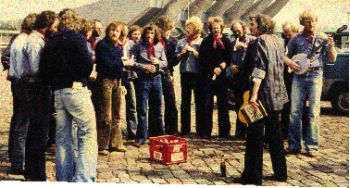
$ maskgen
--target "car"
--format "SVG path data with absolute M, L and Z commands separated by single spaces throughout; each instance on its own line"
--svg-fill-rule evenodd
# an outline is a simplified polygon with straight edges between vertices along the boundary
M 322 95 L 321 99 L 324 101 L 331 101 L 332 109 L 337 113 L 345 115 L 349 113 L 349 96 L 348 98 L 349 90 L 349 52 L 342 52 L 337 54 L 338 55 L 335 63 L 326 62 L 324 68 L 323 86 L 322 91 Z

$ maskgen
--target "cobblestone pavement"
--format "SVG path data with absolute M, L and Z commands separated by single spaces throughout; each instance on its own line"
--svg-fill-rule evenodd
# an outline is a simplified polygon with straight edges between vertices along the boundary
M 138 148 L 133 146 L 132 142 L 126 142 L 128 151 L 125 153 L 112 153 L 108 156 L 100 156 L 98 160 L 98 182 L 135 183 L 176 184 L 199 184 L 222 185 L 232 184 L 231 182 L 233 177 L 239 177 L 243 170 L 245 142 L 241 141 L 234 141 L 232 140 L 220 141 L 218 139 L 206 140 L 191 138 L 188 144 L 188 159 L 186 163 L 171 165 L 163 165 L 149 160 L 149 146 Z M 322 109 L 320 133 L 320 150 L 318 158 L 309 158 L 304 155 L 292 156 L 287 156 L 288 174 L 288 181 L 284 183 L 272 181 L 263 181 L 263 185 L 306 186 L 348 186 L 349 182 L 348 176 L 349 172 L 348 124 L 349 120 L 348 116 L 339 116 L 331 112 L 329 102 L 322 102 Z M 7 142 L 10 118 L 12 114 L 12 102 L 9 84 L 2 75 L 0 81 L 0 180 L 23 180 L 23 176 L 17 176 L 8 174 L 10 165 L 7 155 Z M 47 172 L 49 181 L 55 181 L 55 174 L 54 153 L 47 152 Z M 265 150 L 264 157 L 264 176 L 272 175 L 272 169 L 269 155 Z M 220 162 L 222 153 L 228 159 L 227 164 L 227 178 L 220 177 Z M 235 113 L 231 111 L 230 114 L 232 125 L 231 135 L 233 136 Z M 215 117 L 214 122 L 214 135 L 217 135 L 217 120 Z

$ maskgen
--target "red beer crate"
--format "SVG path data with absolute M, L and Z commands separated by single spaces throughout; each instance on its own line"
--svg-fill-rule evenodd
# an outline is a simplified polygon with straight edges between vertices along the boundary
M 178 137 L 170 135 L 163 135 L 165 136 L 152 137 L 148 140 L 150 140 L 150 154 L 151 160 L 159 162 L 163 164 L 169 164 L 182 163 L 187 161 L 187 140 L 180 137 Z

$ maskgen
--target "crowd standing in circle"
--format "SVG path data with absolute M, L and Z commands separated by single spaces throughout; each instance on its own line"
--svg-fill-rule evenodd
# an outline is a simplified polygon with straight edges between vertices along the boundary
M 286 181 L 288 177 L 285 154 L 299 154 L 302 148 L 301 144 L 302 130 L 304 135 L 306 154 L 311 157 L 316 157 L 319 146 L 318 135 L 323 64 L 327 59 L 334 63 L 337 55 L 332 38 L 316 30 L 317 16 L 311 11 L 305 11 L 300 14 L 300 24 L 305 27 L 300 32 L 295 24 L 289 22 L 283 23 L 284 40 L 275 33 L 275 23 L 270 17 L 260 14 L 251 16 L 249 24 L 235 20 L 230 26 L 233 35 L 224 34 L 225 26 L 221 17 L 210 17 L 207 24 L 209 34 L 203 34 L 203 24 L 200 18 L 193 16 L 185 22 L 185 37 L 178 40 L 171 36 L 175 23 L 167 17 L 159 17 L 155 22 L 142 27 L 135 25 L 129 27 L 121 21 L 115 21 L 108 24 L 104 33 L 101 21 L 83 18 L 72 9 L 64 9 L 58 14 L 51 11 L 44 11 L 39 14 L 30 14 L 24 18 L 19 34 L 13 37 L 2 57 L 2 64 L 8 73 L 13 99 L 13 116 L 11 120 L 9 139 L 9 156 L 12 174 L 23 174 L 27 181 L 45 181 L 45 151 L 49 144 L 48 139 L 54 140 L 56 147 L 56 181 L 79 182 L 96 182 L 97 155 L 107 155 L 111 152 L 127 152 L 123 139 L 135 140 L 135 146 L 140 147 L 146 143 L 149 137 L 167 134 L 189 138 L 191 131 L 191 99 L 194 92 L 196 137 L 203 139 L 211 139 L 213 125 L 213 111 L 214 95 L 217 95 L 219 139 L 231 139 L 230 130 L 231 126 L 227 103 L 227 88 L 233 88 L 236 98 L 236 114 L 243 103 L 243 93 L 250 90 L 249 103 L 259 107 L 258 99 L 266 109 L 268 116 L 248 126 L 236 119 L 235 139 L 246 140 L 245 164 L 242 176 L 234 180 L 243 184 L 262 185 L 262 168 L 264 143 L 268 144 L 274 173 L 271 179 L 278 181 Z M 179 63 L 181 86 L 181 123 L 179 129 L 174 83 L 174 69 Z M 293 57 L 299 54 L 307 55 L 316 49 L 316 53 L 304 74 L 294 74 L 289 71 L 298 72 L 302 67 L 296 63 Z M 283 139 L 288 139 L 288 150 L 283 149 Z M 50 116 L 55 118 L 54 125 L 50 120 Z M 121 130 L 125 125 L 126 129 L 125 135 Z M 163 117 L 162 105 L 166 106 Z M 303 114 L 304 108 L 309 112 Z M 304 104 L 307 99 L 310 105 Z

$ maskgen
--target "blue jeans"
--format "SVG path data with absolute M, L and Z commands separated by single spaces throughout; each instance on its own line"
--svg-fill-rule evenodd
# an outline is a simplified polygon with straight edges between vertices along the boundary
M 81 87 L 79 88 L 68 88 L 57 90 L 55 92 L 55 107 L 57 115 L 56 142 L 56 175 L 57 181 L 78 182 L 96 182 L 97 151 L 97 137 L 95 113 L 91 99 L 91 92 L 85 87 Z M 73 130 L 72 121 L 76 122 L 77 126 L 77 133 L 76 138 L 72 135 Z M 75 158 L 74 151 L 74 138 L 77 139 L 78 147 L 78 154 Z
M 302 125 L 302 115 L 305 98 L 309 99 L 308 119 L 306 123 L 306 130 L 305 147 L 307 151 L 318 151 L 318 138 L 319 134 L 318 130 L 319 126 L 320 108 L 321 95 L 322 89 L 322 81 L 323 73 L 322 69 L 317 71 L 309 72 L 303 75 L 294 75 L 293 79 L 291 97 L 291 111 L 289 129 L 289 137 L 288 139 L 289 149 L 301 149 Z
M 148 136 L 147 124 L 147 120 L 148 102 L 152 105 L 152 112 L 148 115 L 153 117 L 151 118 L 153 122 L 149 122 L 149 128 L 150 136 L 158 136 L 164 134 L 163 123 L 161 110 L 162 106 L 162 82 L 161 77 L 162 76 L 158 75 L 154 77 L 143 77 L 139 78 L 135 81 L 135 85 L 137 97 L 137 106 L 138 124 L 136 136 L 136 141 L 144 143 Z

